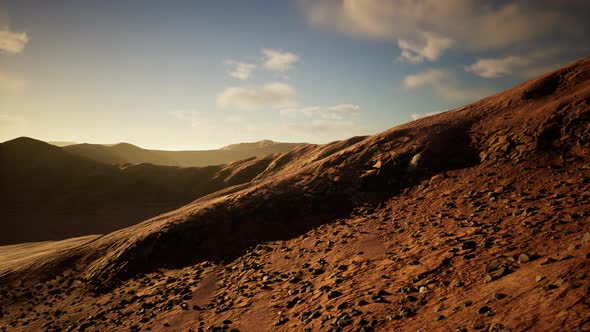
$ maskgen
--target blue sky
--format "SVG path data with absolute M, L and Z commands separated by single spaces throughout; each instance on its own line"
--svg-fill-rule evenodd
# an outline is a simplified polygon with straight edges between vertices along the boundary
M 238 142 L 266 139 L 323 143 L 356 135 L 374 134 L 427 113 L 447 110 L 510 87 L 535 75 L 588 55 L 588 4 L 584 1 L 499 1 L 493 3 L 478 0 L 420 1 L 399 0 L 191 1 L 52 1 L 8 0 L 0 3 L 0 141 L 26 136 L 47 140 L 104 143 L 125 141 L 148 148 L 177 149 L 208 149 Z

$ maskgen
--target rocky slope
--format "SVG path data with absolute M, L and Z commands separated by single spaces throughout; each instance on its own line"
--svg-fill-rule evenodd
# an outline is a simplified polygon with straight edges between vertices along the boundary
M 590 59 L 586 59 L 475 103 L 448 112 L 411 122 L 374 136 L 354 138 L 321 146 L 302 146 L 274 158 L 253 181 L 207 195 L 179 209 L 67 249 L 6 267 L 2 272 L 0 304 L 3 330 L 58 329 L 75 330 L 312 331 L 473 331 L 581 331 L 590 329 L 588 264 L 590 244 Z
M 117 166 L 103 164 L 65 152 L 57 147 L 32 139 L 23 137 L 0 144 L 0 229 L 0 244 L 10 244 L 24 242 L 63 239 L 70 237 L 92 234 L 106 233 L 129 226 L 146 219 L 177 208 L 199 197 L 226 187 L 247 182 L 264 170 L 274 158 L 273 156 L 256 157 L 228 164 L 201 168 L 187 168 L 160 166 L 144 164 Z
M 304 143 L 284 143 L 265 140 L 259 142 L 232 144 L 217 150 L 176 151 L 154 150 L 144 149 L 128 143 L 121 143 L 112 145 L 90 144 L 75 144 L 62 147 L 65 151 L 103 163 L 110 164 L 127 164 L 148 163 L 167 166 L 196 167 L 224 164 L 249 158 L 277 153 L 281 153 L 289 151 Z

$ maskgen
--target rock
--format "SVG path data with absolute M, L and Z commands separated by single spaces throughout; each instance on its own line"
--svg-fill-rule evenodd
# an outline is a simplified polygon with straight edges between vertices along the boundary
M 382 289 L 380 290 L 375 294 L 378 296 L 388 296 L 392 294 Z
M 465 307 L 468 307 L 472 305 L 474 303 L 470 300 L 465 300 L 467 301 L 463 301 L 465 302 L 463 303 Z
M 530 260 L 530 256 L 525 253 L 521 253 L 518 258 L 518 262 L 519 264 L 528 263 Z
M 312 274 L 315 276 L 323 274 L 325 271 L 325 270 L 321 268 L 317 268 L 312 270 Z
M 417 153 L 419 154 L 414 155 L 411 160 L 410 163 L 411 166 L 414 167 L 419 167 L 420 165 L 421 159 L 423 159 L 421 153 Z
M 294 298 L 286 303 L 285 307 L 287 308 L 291 308 L 295 306 L 300 299 L 299 297 L 294 297 Z
M 332 299 L 338 297 L 342 295 L 343 294 L 339 291 L 333 290 L 335 291 L 330 291 L 328 294 L 328 299 Z
M 477 243 L 475 241 L 471 240 L 467 241 L 465 241 L 461 246 L 461 248 L 462 250 L 473 249 L 477 247 Z
M 500 264 L 496 262 L 492 262 L 486 266 L 485 270 L 487 273 L 484 279 L 486 283 L 489 282 L 496 280 L 509 273 L 510 271 L 504 264 Z
M 290 320 L 286 317 L 282 317 L 280 318 L 276 321 L 274 325 L 276 326 L 280 326 L 285 324 L 285 323 L 289 321 Z
M 339 310 L 342 310 L 348 308 L 349 304 L 349 303 L 345 301 L 346 302 L 343 302 L 336 307 L 338 311 Z
M 479 308 L 478 311 L 479 314 L 483 314 L 488 313 L 491 309 L 487 306 L 483 306 Z
M 445 318 L 445 316 L 443 315 L 438 315 L 435 319 L 435 321 L 439 321 Z

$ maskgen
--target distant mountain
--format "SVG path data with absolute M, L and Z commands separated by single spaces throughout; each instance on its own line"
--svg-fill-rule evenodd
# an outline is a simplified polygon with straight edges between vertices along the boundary
M 109 165 L 70 153 L 50 144 L 26 137 L 22 137 L 0 144 L 0 233 L 0 244 L 60 239 L 91 234 L 110 232 L 133 224 L 140 221 L 177 208 L 204 195 L 232 185 L 248 182 L 266 168 L 272 159 L 268 157 L 255 157 L 225 165 L 199 168 L 185 168 L 144 164 L 121 166 Z M 154 161 L 149 158 L 149 152 L 129 144 L 118 144 L 110 150 L 97 150 L 124 153 L 133 158 Z
M 55 146 L 62 147 L 71 145 L 80 144 L 76 142 L 58 141 L 49 141 L 46 143 L 48 143 Z
M 280 153 L 289 151 L 298 146 L 305 143 L 286 143 L 276 142 L 269 140 L 261 140 L 261 141 L 249 143 L 241 143 L 228 145 L 219 149 L 225 151 L 239 151 L 257 153 L 262 153 L 267 154 L 280 152 Z
M 90 144 L 76 144 L 63 147 L 65 151 L 103 163 L 110 164 L 125 164 L 150 163 L 158 165 L 190 167 L 198 167 L 223 164 L 252 157 L 287 152 L 304 143 L 284 143 L 267 140 L 251 143 L 242 143 L 229 145 L 218 150 L 172 151 L 144 149 L 128 143 L 121 143 L 112 145 Z

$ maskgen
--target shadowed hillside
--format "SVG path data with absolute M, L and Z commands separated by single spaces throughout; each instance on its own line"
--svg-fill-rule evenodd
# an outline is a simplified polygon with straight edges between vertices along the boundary
M 265 140 L 261 142 L 233 144 L 217 150 L 183 151 L 146 150 L 128 143 L 122 143 L 111 145 L 89 144 L 80 144 L 70 145 L 63 147 L 65 151 L 97 161 L 108 164 L 122 164 L 129 163 L 133 164 L 142 163 L 150 163 L 158 165 L 190 167 L 198 167 L 223 164 L 252 157 L 285 152 L 291 150 L 303 143 L 282 143 Z
M 1 200 L 0 207 L 0 244 L 62 239 L 77 236 L 110 232 L 177 208 L 201 196 L 232 185 L 248 182 L 265 168 L 273 157 L 256 157 L 225 165 L 200 168 L 185 168 L 142 164 L 118 166 L 104 164 L 68 153 L 57 147 L 37 140 L 23 137 L 0 144 L 0 196 Z
M 305 145 L 272 157 L 253 181 L 214 192 L 176 210 L 95 239 L 80 240 L 79 245 L 56 243 L 65 249 L 14 264 L 4 263 L 1 291 L 5 330 L 55 329 L 120 330 L 279 331 L 293 330 L 368 331 L 511 331 L 532 330 L 571 331 L 588 329 L 588 252 L 590 248 L 590 84 L 590 59 L 586 59 L 475 103 L 451 111 L 404 124 L 370 137 L 357 137 L 320 146 Z M 87 162 L 84 173 L 94 169 Z

